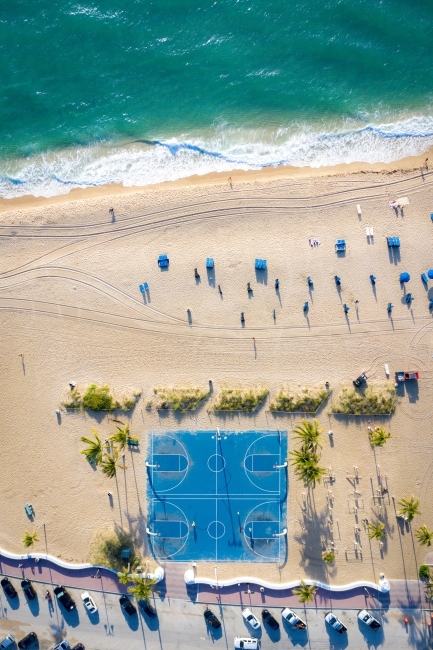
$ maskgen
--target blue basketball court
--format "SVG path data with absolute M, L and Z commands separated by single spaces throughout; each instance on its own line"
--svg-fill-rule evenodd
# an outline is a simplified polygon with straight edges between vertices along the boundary
M 287 448 L 287 431 L 248 431 L 244 432 L 222 431 L 177 431 L 173 432 L 154 432 L 150 434 L 150 445 L 146 462 L 148 504 L 148 539 L 155 558 L 167 561 L 249 561 L 272 562 L 283 560 L 286 556 Z

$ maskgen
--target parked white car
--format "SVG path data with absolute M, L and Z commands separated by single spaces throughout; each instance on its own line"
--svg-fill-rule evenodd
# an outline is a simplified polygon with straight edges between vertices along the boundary
M 98 611 L 97 607 L 94 601 L 88 592 L 84 592 L 80 595 L 84 605 L 89 612 L 90 613 L 94 613 Z
M 9 634 L 1 640 L 0 645 L 0 650 L 5 650 L 11 646 L 14 645 L 15 641 L 13 634 Z
M 306 623 L 293 612 L 294 611 L 287 607 L 283 609 L 281 614 L 283 619 L 292 627 L 298 629 L 304 629 L 307 627 Z
M 358 614 L 358 618 L 362 621 L 368 626 L 375 631 L 382 627 L 381 623 L 375 618 L 366 610 L 361 610 Z
M 250 609 L 246 608 L 245 607 L 242 611 L 242 615 L 243 617 L 253 629 L 258 629 L 262 626 L 261 625 L 259 621 L 253 614 Z
M 234 642 L 234 648 L 237 650 L 241 649 L 244 650 L 258 650 L 259 646 L 259 642 L 258 639 L 242 637 L 235 637 Z
M 329 613 L 325 614 L 325 619 L 326 623 L 340 634 L 347 632 L 347 628 L 344 625 L 333 613 L 334 612 L 327 612 Z
M 70 644 L 65 640 L 64 640 L 59 643 L 55 645 L 52 649 L 53 650 L 70 650 L 71 648 Z

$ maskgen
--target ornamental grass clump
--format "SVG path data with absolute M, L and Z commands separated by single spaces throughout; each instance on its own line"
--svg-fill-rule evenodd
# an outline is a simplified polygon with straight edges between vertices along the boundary
M 430 579 L 430 566 L 429 566 L 425 564 L 421 564 L 419 568 L 419 577 L 421 580 Z
M 203 400 L 209 396 L 210 392 L 209 390 L 204 390 L 197 387 L 189 387 L 181 388 L 154 388 L 154 392 L 158 399 L 156 406 L 157 409 L 171 409 L 178 412 L 195 411 Z
M 331 410 L 335 413 L 350 415 L 388 415 L 394 413 L 397 401 L 395 387 L 387 386 L 381 388 L 369 386 L 363 391 L 353 389 L 343 388 L 342 392 L 333 405 Z
M 223 388 L 219 394 L 213 406 L 213 411 L 243 411 L 247 413 L 250 413 L 256 409 L 269 393 L 268 389 L 263 387 L 254 387 L 250 388 Z
M 375 447 L 382 447 L 391 436 L 391 435 L 382 425 L 381 427 L 377 427 L 369 432 L 369 436 L 370 444 Z
M 323 402 L 328 396 L 328 391 L 324 389 L 314 389 L 304 388 L 299 391 L 293 391 L 287 386 L 283 386 L 273 399 L 270 405 L 270 411 L 277 412 L 292 412 L 315 413 Z
M 322 558 L 325 563 L 330 564 L 334 562 L 335 560 L 335 553 L 331 550 L 327 550 L 322 552 Z

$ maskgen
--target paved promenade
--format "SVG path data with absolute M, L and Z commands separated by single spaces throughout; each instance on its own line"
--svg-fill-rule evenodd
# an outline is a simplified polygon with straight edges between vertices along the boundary
M 213 603 L 244 606 L 248 605 L 259 606 L 299 606 L 298 598 L 290 590 L 275 590 L 267 588 L 260 588 L 260 583 L 241 584 L 228 587 L 213 588 L 207 585 L 197 585 L 187 586 L 184 581 L 184 573 L 191 566 L 183 563 L 168 563 L 164 566 L 165 578 L 158 586 L 158 591 L 161 598 L 182 599 L 200 603 Z M 0 573 L 20 579 L 24 577 L 45 583 L 60 584 L 71 587 L 109 593 L 126 593 L 126 586 L 119 584 L 116 574 L 108 569 L 82 568 L 77 569 L 60 567 L 48 560 L 41 559 L 37 562 L 33 559 L 26 558 L 20 560 L 10 559 L 0 555 Z M 425 598 L 423 585 L 417 581 L 391 580 L 391 592 L 383 594 L 371 588 L 359 587 L 342 592 L 334 592 L 319 588 L 314 602 L 306 605 L 311 608 L 325 608 L 356 609 L 367 606 L 385 610 L 397 608 L 402 611 L 420 608 L 431 609 Z

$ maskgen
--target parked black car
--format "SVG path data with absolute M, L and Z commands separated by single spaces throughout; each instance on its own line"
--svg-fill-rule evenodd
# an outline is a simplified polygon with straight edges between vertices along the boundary
M 32 646 L 36 643 L 38 639 L 36 634 L 35 632 L 31 632 L 24 637 L 24 638 L 19 641 L 17 645 L 20 650 L 26 650 Z
M 32 584 L 28 579 L 25 579 L 21 581 L 21 586 L 23 590 L 26 597 L 30 600 L 32 600 L 36 598 L 36 592 Z
M 130 616 L 134 615 L 137 611 L 135 607 L 127 596 L 123 595 L 122 595 L 119 600 L 121 608 Z
M 363 373 L 354 380 L 353 383 L 355 387 L 359 387 L 363 385 L 367 380 L 367 376 Z
M 204 611 L 204 617 L 206 621 L 206 623 L 215 629 L 219 629 L 221 627 L 221 623 L 215 614 L 208 608 Z
M 6 577 L 2 579 L 0 583 L 6 595 L 11 598 L 15 598 L 17 596 L 17 592 L 14 587 L 13 585 L 7 577 Z
M 147 601 L 143 599 L 137 602 L 141 610 L 147 615 L 149 619 L 155 619 L 157 616 L 157 612 L 155 608 Z
M 54 593 L 56 597 L 63 607 L 68 611 L 73 611 L 76 607 L 75 603 L 66 590 L 63 586 L 59 586 L 54 588 Z
M 269 626 L 272 630 L 276 630 L 279 629 L 279 624 L 277 621 L 267 609 L 263 609 L 265 610 L 262 610 L 262 618 L 263 622 Z
M 77 643 L 77 644 L 73 646 L 72 650 L 85 650 L 85 646 L 81 643 Z

